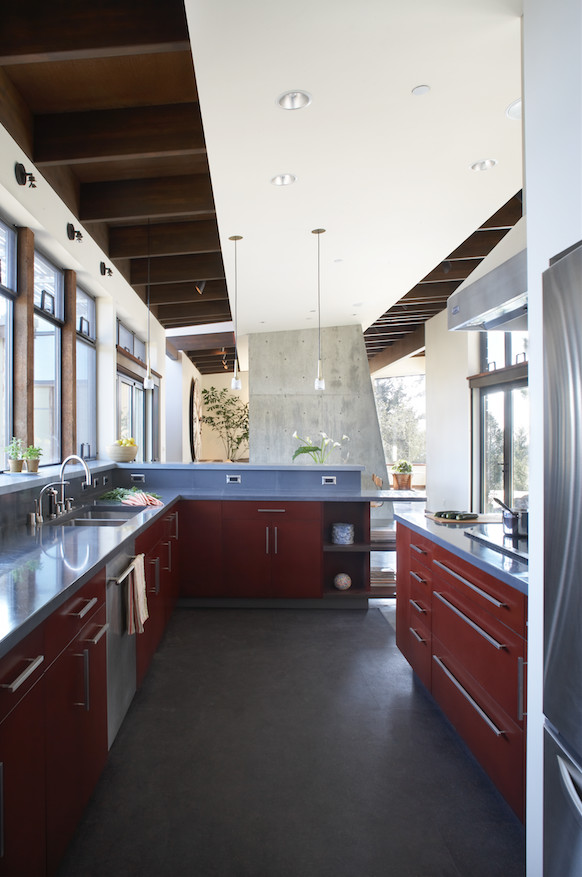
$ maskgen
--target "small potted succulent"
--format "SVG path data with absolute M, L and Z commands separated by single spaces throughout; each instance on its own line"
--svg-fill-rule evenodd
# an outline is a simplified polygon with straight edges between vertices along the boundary
M 25 448 L 22 455 L 26 464 L 27 471 L 30 473 L 38 473 L 39 459 L 43 452 L 41 448 L 30 445 Z
M 404 459 L 399 459 L 391 468 L 394 489 L 401 490 L 407 490 L 411 489 L 412 472 L 413 468 L 411 463 Z
M 23 464 L 23 452 L 24 448 L 22 440 L 13 436 L 9 444 L 4 448 L 9 458 L 9 462 L 10 472 L 21 472 Z

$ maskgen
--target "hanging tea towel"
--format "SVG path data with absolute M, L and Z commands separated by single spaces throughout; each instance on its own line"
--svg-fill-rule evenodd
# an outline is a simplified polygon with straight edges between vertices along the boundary
M 144 555 L 140 554 L 135 557 L 133 564 L 133 570 L 127 578 L 127 631 L 129 635 L 137 633 L 143 633 L 144 629 L 144 624 L 149 616 L 147 601 L 144 562 Z

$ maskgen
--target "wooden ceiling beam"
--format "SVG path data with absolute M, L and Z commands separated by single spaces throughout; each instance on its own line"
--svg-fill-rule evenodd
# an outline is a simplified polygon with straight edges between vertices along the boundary
M 394 343 L 369 359 L 370 374 L 405 357 L 414 355 L 425 348 L 425 331 L 423 325 L 410 333 L 403 339 Z
M 154 305 L 195 303 L 214 301 L 227 301 L 226 283 L 218 281 L 211 281 L 219 287 L 215 289 L 210 288 L 210 282 L 205 285 L 201 296 L 196 290 L 193 282 L 152 285 L 150 289 L 150 303 Z M 140 285 L 133 288 L 145 302 L 146 296 L 146 288 Z
M 521 218 L 523 214 L 523 207 L 521 193 L 518 193 L 505 204 L 480 227 L 483 229 L 500 229 L 502 228 L 511 229 Z
M 503 228 L 504 229 L 480 230 L 476 231 L 448 256 L 448 261 L 472 259 L 478 258 L 483 259 L 503 238 L 507 233 L 509 229 Z
M 212 220 L 202 220 L 198 221 L 152 224 L 148 230 L 148 225 L 118 226 L 111 227 L 109 237 L 109 255 L 112 260 L 119 259 L 145 257 L 149 254 L 155 256 L 199 253 L 220 252 L 220 242 L 216 222 Z
M 418 284 L 399 300 L 399 302 L 406 302 L 410 299 L 418 299 L 427 298 L 436 295 L 440 297 L 446 296 L 447 297 L 456 290 L 464 278 L 452 279 L 446 282 L 422 282 Z
M 160 257 L 149 259 L 136 259 L 131 261 L 130 281 L 131 285 L 142 285 L 148 283 L 148 260 L 149 262 L 149 279 L 150 285 L 171 283 L 200 282 L 206 280 L 224 280 L 224 271 L 221 253 L 206 254 L 184 255 Z M 200 298 L 204 298 L 203 294 Z
M 42 115 L 35 116 L 34 129 L 34 161 L 39 167 L 62 164 L 73 165 L 103 160 L 122 160 L 130 158 L 176 156 L 191 154 L 205 154 L 206 150 L 199 107 L 196 102 L 157 106 L 151 106 Z
M 141 219 L 200 215 L 207 218 L 214 215 L 214 204 L 210 180 L 204 173 L 194 175 L 100 183 L 89 183 L 81 185 L 80 206 L 80 217 L 81 222 L 118 221 L 128 221 Z
M 202 351 L 215 348 L 229 347 L 234 347 L 234 333 L 231 331 L 228 332 L 174 336 L 171 337 L 172 344 L 178 349 L 186 352 L 195 351 Z
M 152 306 L 152 313 L 155 313 L 157 319 L 161 321 L 169 319 L 184 319 L 205 318 L 206 322 L 212 322 L 230 318 L 230 312 L 228 303 L 218 302 L 203 302 L 190 305 L 162 305 Z
M 55 5 L 42 0 L 29 0 L 25 3 L 3 4 L 0 34 L 0 65 L 28 64 L 56 60 L 68 60 L 137 54 L 181 51 L 190 47 L 183 0 L 118 0 L 101 0 L 96 4 L 79 3 L 74 0 L 61 0 L 56 11 Z
M 449 283 L 456 280 L 462 281 L 479 265 L 482 260 L 481 258 L 474 258 L 451 262 L 447 264 L 447 259 L 424 277 L 420 284 L 435 282 L 440 283 Z

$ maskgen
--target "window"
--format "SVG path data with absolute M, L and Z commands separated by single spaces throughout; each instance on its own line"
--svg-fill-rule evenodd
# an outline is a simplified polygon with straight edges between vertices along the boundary
M 77 288 L 76 295 L 76 321 L 77 325 L 76 352 L 76 419 L 77 453 L 85 459 L 95 458 L 97 449 L 97 426 L 96 419 L 97 397 L 96 360 L 96 313 L 95 300 L 81 289 Z
M 117 385 L 118 404 L 117 409 L 117 438 L 124 438 L 133 437 L 138 447 L 137 461 L 144 461 L 145 421 L 145 392 L 141 383 L 127 376 L 118 374 Z
M 34 303 L 35 307 L 34 326 L 34 444 L 41 447 L 43 464 L 52 464 L 60 462 L 61 454 L 61 324 L 64 314 L 63 273 L 37 252 L 35 253 L 34 276 Z
M 146 347 L 145 342 L 140 340 L 137 336 L 120 321 L 118 319 L 117 326 L 117 345 L 144 363 L 146 362 Z
M 527 370 L 528 334 L 521 332 L 508 333 L 498 332 L 483 333 L 481 353 L 482 357 L 482 374 L 471 379 L 470 387 L 478 392 L 479 418 L 479 445 L 480 509 L 485 512 L 499 511 L 499 506 L 494 502 L 494 498 L 500 499 L 508 505 L 527 508 L 529 484 L 529 399 Z
M 409 375 L 395 378 L 379 378 L 374 380 L 374 391 L 380 429 L 386 462 L 389 466 L 400 459 L 406 459 L 416 464 L 424 464 L 426 459 L 426 424 L 425 375 Z
M 10 294 L 16 290 L 16 232 L 0 220 L 0 448 L 4 448 L 8 443 L 12 434 L 12 388 L 13 384 L 12 367 L 13 333 L 13 306 Z

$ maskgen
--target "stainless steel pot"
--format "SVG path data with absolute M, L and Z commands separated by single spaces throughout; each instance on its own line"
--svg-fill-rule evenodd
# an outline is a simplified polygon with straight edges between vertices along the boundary
M 524 538 L 528 537 L 528 510 L 503 510 L 503 531 L 505 535 Z

